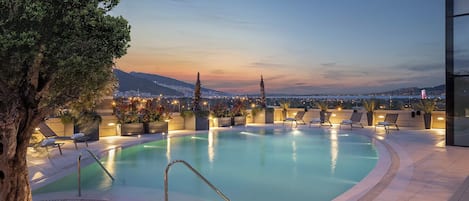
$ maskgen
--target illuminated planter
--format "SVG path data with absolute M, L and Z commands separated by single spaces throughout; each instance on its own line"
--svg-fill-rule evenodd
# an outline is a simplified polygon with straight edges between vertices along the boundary
M 218 117 L 213 119 L 214 127 L 227 127 L 231 126 L 231 117 Z
M 163 133 L 167 133 L 168 131 L 168 122 L 162 121 L 156 121 L 154 122 L 148 122 L 143 124 L 144 126 L 144 133 L 148 134 Z
M 432 114 L 426 113 L 423 115 L 425 127 L 425 129 L 429 129 L 431 128 L 432 118 Z
M 267 124 L 274 123 L 274 108 L 266 108 L 261 110 L 254 115 L 254 123 L 260 123 Z
M 184 117 L 184 126 L 186 130 L 209 130 L 209 121 L 208 117 L 192 115 L 190 115 Z
M 241 125 L 246 125 L 246 117 L 244 116 L 237 116 L 233 117 L 233 124 L 234 126 Z
M 121 125 L 121 135 L 134 135 L 143 134 L 145 130 L 144 129 L 144 124 L 142 123 L 126 123 Z

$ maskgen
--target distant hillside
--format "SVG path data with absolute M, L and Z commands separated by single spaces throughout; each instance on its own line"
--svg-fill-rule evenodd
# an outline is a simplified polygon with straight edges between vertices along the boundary
M 119 92 L 133 91 L 137 91 L 141 93 L 148 93 L 153 95 L 157 95 L 162 94 L 169 96 L 183 96 L 184 94 L 176 90 L 159 85 L 152 82 L 148 80 L 137 77 L 125 72 L 118 69 L 114 69 L 114 73 L 116 76 L 118 80 L 119 85 L 118 88 Z
M 130 75 L 140 78 L 145 79 L 161 86 L 163 86 L 177 91 L 184 94 L 184 96 L 193 96 L 194 90 L 194 84 L 191 84 L 171 78 L 158 75 L 154 74 L 150 74 L 138 72 L 130 72 Z M 230 95 L 226 93 L 206 88 L 203 87 L 201 93 L 202 91 L 202 96 L 225 96 Z
M 427 95 L 430 96 L 438 96 L 444 94 L 445 94 L 445 86 L 444 84 L 442 85 L 437 85 L 439 86 L 420 88 L 416 87 L 402 88 L 394 90 L 376 93 L 374 93 L 372 94 L 379 95 L 390 95 L 413 96 L 418 96 L 421 94 L 421 90 L 424 89 L 425 89 Z

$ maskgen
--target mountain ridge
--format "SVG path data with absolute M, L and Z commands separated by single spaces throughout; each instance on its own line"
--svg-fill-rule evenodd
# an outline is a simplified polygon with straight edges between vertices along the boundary
M 191 97 L 194 93 L 194 84 L 189 83 L 172 78 L 154 74 L 133 71 L 128 73 L 118 69 L 114 69 L 114 72 L 119 81 L 118 91 L 121 93 L 132 92 L 127 95 L 137 95 L 137 93 L 147 93 L 151 96 L 157 96 L 161 94 L 167 96 L 178 96 Z M 419 88 L 420 87 L 409 87 L 381 92 L 377 92 L 356 94 L 335 94 L 338 95 L 368 95 L 391 96 L 419 96 L 422 89 L 425 89 L 428 96 L 439 96 L 445 94 L 445 84 L 437 85 L 438 86 Z M 202 88 L 202 96 L 231 96 L 236 95 L 203 87 Z M 269 93 L 268 96 L 301 96 L 324 95 L 326 94 L 295 94 L 273 93 Z M 259 94 L 244 94 L 250 96 L 254 96 Z

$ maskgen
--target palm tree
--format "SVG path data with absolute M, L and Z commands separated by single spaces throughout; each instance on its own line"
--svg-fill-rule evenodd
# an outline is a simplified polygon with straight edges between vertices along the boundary
M 374 111 L 376 107 L 376 101 L 374 99 L 371 99 L 367 100 L 363 100 L 363 106 L 364 108 L 367 112 L 367 118 L 368 126 L 372 126 L 373 124 L 373 117 Z
M 431 123 L 432 113 L 436 108 L 437 100 L 435 99 L 421 99 L 419 103 L 415 106 L 418 110 L 422 110 L 424 113 L 424 117 L 425 129 L 430 129 L 431 127 Z

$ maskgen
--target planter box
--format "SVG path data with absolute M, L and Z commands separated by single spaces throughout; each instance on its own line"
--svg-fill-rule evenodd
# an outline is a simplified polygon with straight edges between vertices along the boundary
M 246 117 L 242 116 L 235 116 L 233 120 L 233 124 L 234 126 L 241 125 L 246 125 Z
M 167 133 L 168 131 L 168 122 L 147 122 L 149 123 L 144 123 L 144 133 L 148 134 L 163 133 Z
M 258 112 L 254 117 L 254 123 L 260 123 L 267 124 L 274 123 L 274 109 L 272 108 L 267 108 Z
M 121 127 L 121 135 L 134 135 L 143 134 L 144 132 L 144 127 L 143 123 L 128 123 L 126 124 L 122 124 Z
M 185 117 L 184 120 L 185 129 L 188 130 L 209 130 L 209 122 L 208 117 L 197 117 L 196 115 L 192 115 L 192 116 Z
M 212 119 L 214 120 L 214 127 L 227 127 L 231 126 L 231 118 L 229 117 L 219 117 L 221 118 L 216 118 Z

